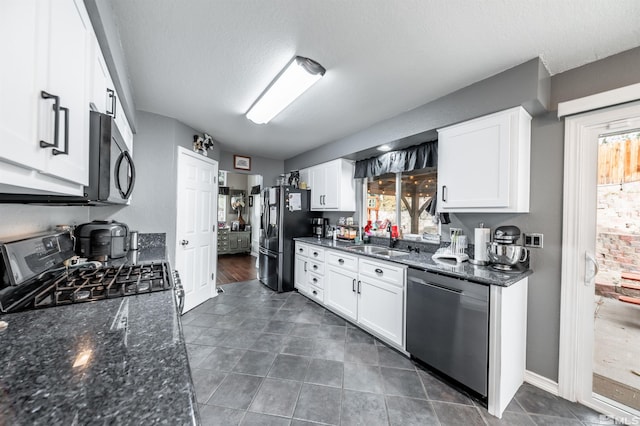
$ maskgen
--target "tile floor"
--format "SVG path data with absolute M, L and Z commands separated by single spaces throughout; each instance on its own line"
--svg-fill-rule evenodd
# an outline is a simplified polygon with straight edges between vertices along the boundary
M 294 292 L 281 294 L 274 293 L 256 280 L 223 286 L 225 292 L 181 317 L 203 425 L 311 425 L 315 424 L 348 425 L 579 425 L 610 424 L 597 413 L 585 407 L 556 397 L 527 384 L 523 385 L 501 419 L 497 419 L 465 395 L 451 388 L 402 355 L 313 302 Z

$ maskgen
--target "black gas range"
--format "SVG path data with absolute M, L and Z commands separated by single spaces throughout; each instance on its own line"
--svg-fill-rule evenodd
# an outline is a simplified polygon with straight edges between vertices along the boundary
M 2 277 L 0 284 L 0 313 L 8 313 L 101 300 L 175 289 L 181 312 L 184 298 L 184 293 L 177 272 L 173 272 L 166 261 L 137 264 L 132 262 L 131 258 L 112 259 L 106 262 L 75 262 L 74 242 L 69 232 L 41 234 L 2 244 L 0 248 L 1 253 L 0 270 Z

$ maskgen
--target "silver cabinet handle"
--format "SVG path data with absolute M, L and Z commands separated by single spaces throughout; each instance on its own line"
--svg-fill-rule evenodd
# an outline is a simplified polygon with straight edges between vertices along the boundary
M 585 256 L 587 261 L 591 262 L 593 266 L 593 274 L 587 278 L 587 274 L 585 271 L 585 280 L 584 284 L 585 286 L 589 286 L 591 281 L 596 277 L 599 271 L 599 267 L 598 263 L 596 259 L 591 253 L 587 252 L 585 252 Z M 586 268 L 586 263 L 585 266 Z
M 360 294 L 361 294 L 361 282 L 362 281 L 358 280 L 357 287 L 357 293 Z
M 356 290 L 355 287 L 356 279 L 353 279 L 352 286 L 352 290 L 355 294 Z
M 307 272 L 307 262 L 304 262 L 304 272 Z
M 444 185 L 442 187 L 442 201 L 445 202 L 447 201 L 446 196 L 448 195 L 447 192 L 447 187 L 448 186 Z

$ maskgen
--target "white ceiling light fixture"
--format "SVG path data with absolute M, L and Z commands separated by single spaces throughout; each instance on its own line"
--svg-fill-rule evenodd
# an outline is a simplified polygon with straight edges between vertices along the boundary
M 325 68 L 316 62 L 308 58 L 295 56 L 287 65 L 283 70 L 261 95 L 252 106 L 246 114 L 247 118 L 257 124 L 263 124 L 267 123 L 276 116 L 302 94 L 320 79 L 326 72 Z
M 390 151 L 392 148 L 388 145 L 385 144 L 378 147 L 377 146 L 377 150 L 384 152 Z

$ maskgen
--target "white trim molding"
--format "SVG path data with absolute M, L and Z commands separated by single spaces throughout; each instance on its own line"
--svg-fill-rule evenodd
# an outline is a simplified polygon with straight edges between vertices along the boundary
M 558 106 L 558 118 L 603 108 L 634 101 L 640 99 L 640 83 L 623 87 L 573 100 L 559 103 Z
M 559 388 L 558 383 L 552 380 L 533 372 L 529 370 L 525 370 L 524 381 L 534 386 L 552 394 L 558 397 L 559 393 Z
M 602 412 L 620 414 L 624 411 L 612 411 L 610 404 L 602 404 L 602 398 L 593 394 L 592 385 L 594 340 L 593 319 L 595 306 L 594 297 L 594 284 L 596 272 L 595 260 L 598 140 L 601 136 L 640 128 L 640 102 L 633 102 L 596 111 L 591 111 L 566 119 L 565 129 L 562 263 L 559 373 L 557 391 L 560 397 L 586 405 Z

